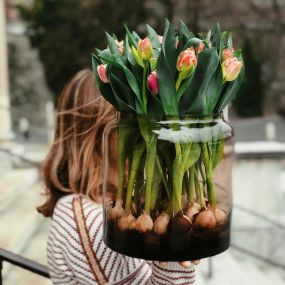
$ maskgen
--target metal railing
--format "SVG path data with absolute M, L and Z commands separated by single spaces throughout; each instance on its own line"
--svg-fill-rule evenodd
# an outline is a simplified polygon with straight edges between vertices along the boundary
M 50 276 L 47 267 L 41 264 L 21 256 L 13 253 L 4 249 L 0 248 L 0 285 L 3 285 L 2 271 L 3 267 L 3 262 L 7 262 L 14 265 L 29 271 L 46 278 L 50 278 Z

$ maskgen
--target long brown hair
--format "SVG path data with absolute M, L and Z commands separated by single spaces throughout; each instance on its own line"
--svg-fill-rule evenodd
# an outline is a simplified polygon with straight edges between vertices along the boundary
M 102 136 L 106 125 L 113 120 L 115 113 L 114 109 L 100 94 L 95 81 L 94 76 L 91 70 L 86 69 L 76 73 L 74 77 L 66 84 L 60 96 L 58 104 L 56 122 L 54 141 L 48 154 L 43 164 L 43 179 L 46 187 L 47 201 L 41 206 L 37 208 L 39 212 L 48 217 L 52 215 L 57 200 L 63 196 L 72 193 L 80 193 L 86 195 L 91 199 L 95 201 L 99 198 L 99 192 L 102 187 Z

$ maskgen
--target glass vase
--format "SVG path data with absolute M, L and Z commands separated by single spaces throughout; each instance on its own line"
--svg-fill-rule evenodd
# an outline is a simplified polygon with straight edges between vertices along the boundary
M 225 121 L 222 114 L 202 116 L 149 116 L 121 113 L 114 122 L 107 127 L 104 134 L 104 178 L 103 182 L 104 210 L 104 242 L 113 250 L 125 255 L 149 260 L 178 261 L 200 259 L 218 254 L 226 250 L 230 243 L 230 231 L 232 204 L 231 183 L 231 170 L 233 143 L 233 134 L 231 126 Z

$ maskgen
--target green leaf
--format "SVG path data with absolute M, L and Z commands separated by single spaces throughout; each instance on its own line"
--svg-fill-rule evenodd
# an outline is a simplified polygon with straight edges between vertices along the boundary
M 239 50 L 235 50 L 233 54 L 234 57 L 237 57 L 241 62 L 242 60 L 242 52 L 239 48 Z
M 202 33 L 198 33 L 198 38 L 202 40 L 202 41 L 205 40 L 203 34 Z
M 131 65 L 132 66 L 137 66 L 137 64 L 136 60 L 131 52 L 130 54 L 129 52 L 128 57 L 128 61 Z
M 135 107 L 135 95 L 129 87 L 128 85 L 127 85 L 118 78 L 115 74 L 111 73 L 110 78 L 110 79 L 112 86 L 116 86 L 117 89 L 121 91 L 116 93 L 118 94 L 117 95 L 124 101 L 129 105 Z
M 206 41 L 208 45 L 208 47 L 211 41 L 211 30 L 209 30 L 206 36 L 205 41 Z
M 195 37 L 193 33 L 189 31 L 187 27 L 184 23 L 184 22 L 180 20 L 179 24 L 178 37 L 178 41 L 177 54 L 179 55 L 183 49 L 188 40 L 189 40 L 194 37 Z
M 150 40 L 153 47 L 154 48 L 161 48 L 161 45 L 159 41 L 158 36 L 156 32 L 151 26 L 147 25 L 148 36 Z
M 135 108 L 131 105 L 125 101 L 124 102 L 123 96 L 121 93 L 121 85 L 119 85 L 117 80 L 115 79 L 115 75 L 111 74 L 110 77 L 110 82 L 113 93 L 115 98 L 117 102 L 119 112 L 120 111 L 126 111 L 128 112 L 135 111 Z
M 217 103 L 218 102 L 222 92 L 223 88 L 223 76 L 222 71 L 221 64 L 218 64 L 218 65 L 215 72 L 209 82 L 206 90 L 205 91 L 206 103 L 206 107 L 205 114 L 212 114 Z
M 99 55 L 99 57 L 102 61 L 103 62 L 106 64 L 109 64 L 118 68 L 123 69 L 123 65 L 108 57 L 103 56 Z
M 227 43 L 227 47 L 232 50 L 233 48 L 232 34 L 230 33 L 229 32 Z
M 159 88 L 159 94 L 164 112 L 167 115 L 177 115 L 178 113 L 178 100 L 176 91 L 175 86 L 175 80 L 173 74 L 170 69 L 167 63 L 163 52 L 161 52 L 159 58 L 158 57 L 157 69 Z
M 114 95 L 111 87 L 110 84 L 106 83 L 108 84 L 103 83 L 100 79 L 97 70 L 97 66 L 98 66 L 100 62 L 97 60 L 95 55 L 93 53 L 92 56 L 92 64 L 93 72 L 94 72 L 97 85 L 103 97 L 116 108 L 118 108 L 118 104 Z
M 137 99 L 136 97 L 135 100 L 136 112 L 139 114 L 144 114 L 144 111 L 142 105 Z
M 140 103 L 142 104 L 141 96 L 140 91 L 137 80 L 136 79 L 132 72 L 126 67 L 123 67 L 123 69 L 125 73 L 126 77 L 131 89 L 132 89 Z
M 109 59 L 113 60 L 113 57 L 109 49 L 105 49 L 99 53 L 98 51 L 98 57 L 103 61 L 101 62 L 105 64 L 108 62 L 106 62 L 103 60 L 102 60 L 101 56 Z
M 130 45 L 135 47 L 136 49 L 138 44 L 137 43 L 137 42 L 128 28 L 126 24 L 124 25 L 129 41 Z
M 123 55 L 125 58 L 125 60 L 127 60 L 129 52 L 129 47 L 130 49 L 129 44 L 129 43 L 127 35 L 125 37 L 124 46 Z
M 148 105 L 147 110 L 148 108 L 148 114 L 152 115 L 156 115 L 164 113 L 163 112 L 163 111 L 160 100 L 159 101 L 158 95 L 154 95 L 150 92 L 149 91 L 147 95 L 148 99 Z
M 215 168 L 222 159 L 224 154 L 224 141 L 222 137 L 221 140 L 214 142 L 211 147 L 212 166 L 213 170 Z
M 134 38 L 137 42 L 140 40 L 140 36 L 134 31 L 132 31 L 132 34 Z
M 219 23 L 217 23 L 215 31 L 213 46 L 217 48 L 219 57 L 222 62 L 223 43 L 223 40 L 221 32 L 221 29 Z
M 106 58 L 100 56 L 100 58 L 101 58 L 109 64 L 124 71 L 126 77 L 131 89 L 132 89 L 140 103 L 142 102 L 141 99 L 140 89 L 139 88 L 138 83 L 135 77 L 131 71 L 125 66 L 122 65 L 118 63 L 113 60 Z
M 187 162 L 185 166 L 185 171 L 194 165 L 199 159 L 201 154 L 201 150 L 200 145 L 196 143 L 192 143 L 190 152 L 190 156 L 188 157 Z
M 115 41 L 113 37 L 111 36 L 106 32 L 106 36 L 108 44 L 110 51 L 113 56 L 114 60 L 120 64 L 124 64 L 122 57 L 122 56 Z
M 163 38 L 162 49 L 165 57 L 166 63 L 167 63 L 169 68 L 173 74 L 175 76 L 177 72 L 176 67 L 177 57 L 176 44 L 176 40 L 175 33 L 173 27 L 167 19 Z
M 178 91 L 178 98 L 180 99 L 183 95 L 189 86 L 189 85 L 191 81 L 192 77 L 191 76 L 183 80 L 183 82 L 182 82 Z
M 192 79 L 188 88 L 182 97 L 180 103 L 180 109 L 182 113 L 191 114 L 205 114 L 206 110 L 206 98 L 205 93 L 207 89 L 209 83 L 213 75 L 216 70 L 219 63 L 219 60 L 216 49 L 205 49 L 199 54 L 198 58 L 198 62 L 193 75 Z
M 179 33 L 180 35 L 184 35 L 188 38 L 191 38 L 193 35 L 193 33 L 189 31 L 189 30 L 185 24 L 181 19 L 179 22 Z
M 226 83 L 223 94 L 222 94 L 220 99 L 215 108 L 215 112 L 222 112 L 225 107 L 234 99 L 239 90 L 244 79 L 245 71 L 244 64 L 243 67 L 242 67 L 239 75 L 236 80 L 229 82 Z
M 190 39 L 189 39 L 185 45 L 184 44 L 183 50 L 185 50 L 192 46 L 196 47 L 200 46 L 198 45 L 203 41 L 200 39 L 195 37 Z
M 142 60 L 134 46 L 132 46 L 131 51 L 132 49 L 132 54 L 136 61 L 138 65 L 142 67 L 143 69 L 144 65 L 143 60 Z

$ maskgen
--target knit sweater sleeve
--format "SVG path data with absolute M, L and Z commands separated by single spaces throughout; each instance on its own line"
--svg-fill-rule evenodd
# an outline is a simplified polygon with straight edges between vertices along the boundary
M 166 266 L 162 266 L 157 262 L 146 262 L 145 260 L 128 257 L 115 252 L 108 248 L 103 241 L 103 215 L 102 206 L 90 201 L 83 197 L 78 198 L 75 194 L 61 199 L 57 204 L 54 212 L 52 224 L 49 237 L 48 248 L 48 261 L 51 277 L 54 284 L 126 284 L 155 285 L 166 284 L 190 284 L 194 283 L 194 271 L 193 267 L 185 269 L 175 262 L 169 262 Z M 80 208 L 76 207 L 75 203 L 79 198 Z M 54 241 L 54 234 L 56 233 L 57 242 Z M 77 227 L 80 222 L 81 226 Z

